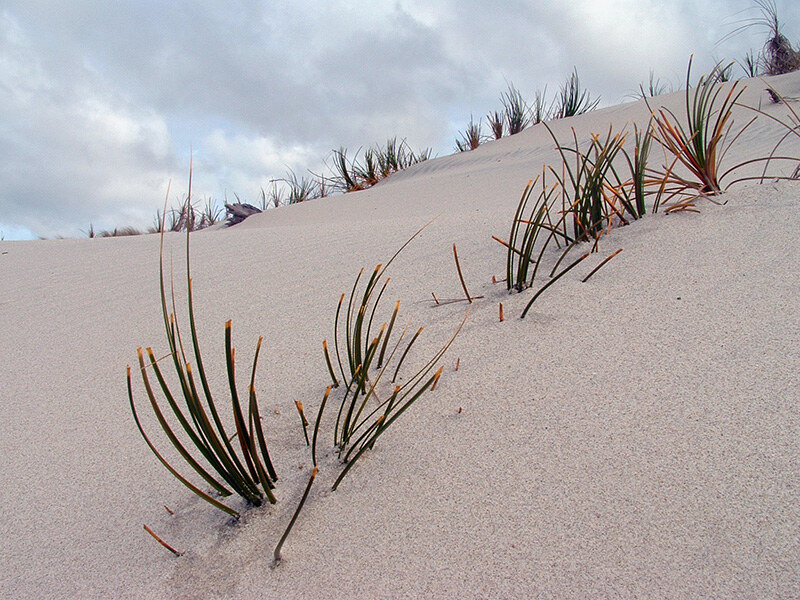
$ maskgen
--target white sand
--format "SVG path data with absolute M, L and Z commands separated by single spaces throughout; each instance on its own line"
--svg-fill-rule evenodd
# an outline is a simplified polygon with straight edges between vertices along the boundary
M 158 237 L 0 243 L 0 536 L 0 598 L 606 598 L 800 598 L 800 245 L 800 183 L 734 186 L 724 207 L 701 202 L 702 214 L 651 215 L 602 239 L 599 252 L 544 293 L 525 320 L 517 318 L 533 292 L 510 296 L 490 278 L 504 278 L 505 252 L 490 236 L 505 237 L 524 184 L 556 157 L 547 133 L 539 126 L 469 153 L 428 161 L 365 191 L 267 212 L 236 227 L 192 236 L 196 302 L 206 361 L 217 389 L 223 389 L 222 338 L 224 320 L 232 318 L 242 373 L 259 334 L 266 339 L 256 383 L 279 477 L 278 506 L 247 510 L 238 524 L 191 495 L 162 468 L 138 434 L 128 407 L 124 374 L 140 344 L 164 351 L 157 292 Z M 447 369 L 438 389 L 420 400 L 330 494 L 333 471 L 327 461 L 276 570 L 270 557 L 304 487 L 310 461 L 292 402 L 301 399 L 313 415 L 328 381 L 320 343 L 331 338 L 335 305 L 359 269 L 385 261 L 413 231 L 435 215 L 441 215 L 393 264 L 386 311 L 397 298 L 417 325 L 427 326 L 416 355 L 426 357 L 448 337 L 466 310 L 463 303 L 433 308 L 430 296 L 456 297 L 461 294 L 450 248 L 456 242 L 470 292 L 483 295 L 444 363 Z M 562 141 L 572 125 L 581 137 L 648 116 L 642 103 L 631 103 L 554 124 Z M 730 154 L 730 164 L 768 152 L 781 129 L 763 118 Z M 142 530 L 144 522 L 186 554 L 175 559 Z M 800 97 L 800 74 L 771 80 L 787 96 Z M 625 250 L 584 285 L 579 279 L 618 247 Z M 767 104 L 761 82 L 751 80 L 744 101 Z M 659 98 L 679 110 L 683 95 Z M 169 236 L 177 258 L 184 238 Z M 800 145 L 792 139 L 785 151 L 798 157 Z M 498 302 L 504 302 L 507 321 L 498 322 Z M 145 415 L 144 394 L 137 379 L 135 390 Z

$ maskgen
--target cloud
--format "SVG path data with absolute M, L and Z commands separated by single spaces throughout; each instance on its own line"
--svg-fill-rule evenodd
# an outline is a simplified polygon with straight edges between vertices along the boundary
M 13 19 L 5 12 L 0 19 L 0 53 L 4 57 L 0 65 L 0 100 L 4 121 L 0 143 L 0 216 L 16 229 L 25 228 L 42 235 L 73 234 L 81 227 L 88 227 L 90 221 L 109 226 L 120 217 L 142 220 L 139 208 L 143 197 L 162 195 L 171 163 L 169 131 L 163 119 L 152 111 L 133 105 L 86 69 L 68 85 L 54 76 L 29 39 Z

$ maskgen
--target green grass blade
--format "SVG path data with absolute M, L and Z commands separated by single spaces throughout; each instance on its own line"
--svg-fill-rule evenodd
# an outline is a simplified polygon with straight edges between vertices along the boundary
M 589 256 L 590 253 L 586 253 L 567 267 L 542 287 L 533 297 L 526 306 L 520 318 L 525 318 L 528 311 L 537 298 L 550 286 L 569 271 Z
M 131 379 L 130 367 L 127 368 L 127 386 L 130 404 L 134 419 L 141 434 L 148 446 L 165 468 L 179 481 L 198 496 L 210 504 L 238 519 L 239 513 L 213 498 L 195 486 L 185 478 L 165 460 L 152 443 L 144 431 L 138 416 L 133 398 Z
M 332 380 L 332 384 L 334 388 L 339 388 L 339 382 L 335 375 L 333 367 L 330 358 L 328 350 L 327 341 L 323 339 L 323 350 L 326 363 L 328 370 Z
M 277 545 L 274 551 L 274 560 L 276 565 L 280 563 L 281 559 L 281 550 L 303 507 L 307 499 L 319 469 L 315 466 L 311 474 L 307 485 L 296 510 L 291 519 L 287 527 Z
M 398 363 L 392 378 L 392 383 L 395 383 L 400 369 L 405 359 L 414 343 L 422 332 L 425 327 L 420 327 L 414 335 L 403 353 Z
M 317 466 L 316 451 L 319 428 L 326 404 L 332 388 L 328 385 L 315 420 L 315 425 L 312 438 L 312 461 L 315 468 Z

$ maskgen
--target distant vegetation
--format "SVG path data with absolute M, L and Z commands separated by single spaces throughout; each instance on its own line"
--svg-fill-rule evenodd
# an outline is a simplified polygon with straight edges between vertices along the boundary
M 755 27 L 763 29 L 768 37 L 761 50 L 757 54 L 750 50 L 739 64 L 748 78 L 760 75 L 778 75 L 793 72 L 800 69 L 800 49 L 794 47 L 788 37 L 784 34 L 777 14 L 777 10 L 774 0 L 753 0 L 761 13 L 759 17 L 747 19 L 738 27 L 723 39 L 727 39 L 747 29 Z
M 532 102 L 526 101 L 523 95 L 513 84 L 509 83 L 507 91 L 503 92 L 499 98 L 503 109 L 490 112 L 485 116 L 491 133 L 488 137 L 482 134 L 482 121 L 475 122 L 472 116 L 466 129 L 458 134 L 456 141 L 456 151 L 463 152 L 473 150 L 486 141 L 499 139 L 506 135 L 514 135 L 529 127 L 546 121 L 574 116 L 591 111 L 599 104 L 599 98 L 592 100 L 588 91 L 581 87 L 576 68 L 567 79 L 557 95 L 548 103 L 546 88 L 536 91 Z

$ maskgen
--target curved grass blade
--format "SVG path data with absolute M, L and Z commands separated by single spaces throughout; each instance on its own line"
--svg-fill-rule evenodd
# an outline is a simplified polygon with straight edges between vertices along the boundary
M 460 266 L 457 253 L 456 245 L 454 242 L 453 247 L 454 258 L 457 270 L 461 285 L 464 292 L 469 303 L 472 304 L 472 299 L 469 293 L 466 285 L 464 279 Z
M 137 427 L 148 446 L 165 468 L 179 481 L 198 496 L 210 504 L 238 519 L 239 513 L 205 493 L 186 479 L 164 459 L 152 443 L 144 431 L 138 416 L 133 398 L 131 382 L 130 366 L 127 369 L 127 386 L 130 404 L 131 408 Z
M 339 388 L 339 382 L 335 375 L 331 362 L 328 350 L 327 341 L 323 339 L 323 349 L 327 367 L 333 383 L 333 388 Z
M 582 278 L 582 283 L 585 283 L 591 277 L 601 268 L 617 255 L 622 252 L 622 248 L 620 248 L 605 259 L 598 265 L 583 279 Z
M 310 492 L 311 488 L 319 470 L 318 466 L 315 466 L 312 472 L 307 485 L 296 510 L 274 551 L 274 561 L 275 565 L 279 564 L 281 560 L 281 550 L 305 503 Z
M 395 383 L 400 369 L 407 355 L 414 343 L 422 332 L 425 327 L 420 327 L 414 335 L 403 353 L 398 363 L 392 378 L 392 383 Z
M 332 387 L 328 385 L 319 409 L 318 411 L 312 438 L 312 461 L 315 468 L 317 466 L 316 451 L 319 428 L 326 404 L 331 391 Z
M 528 311 L 537 298 L 550 286 L 569 271 L 576 266 L 590 255 L 590 253 L 586 253 L 571 264 L 553 278 L 541 288 L 537 292 L 528 303 L 520 317 L 524 319 Z

